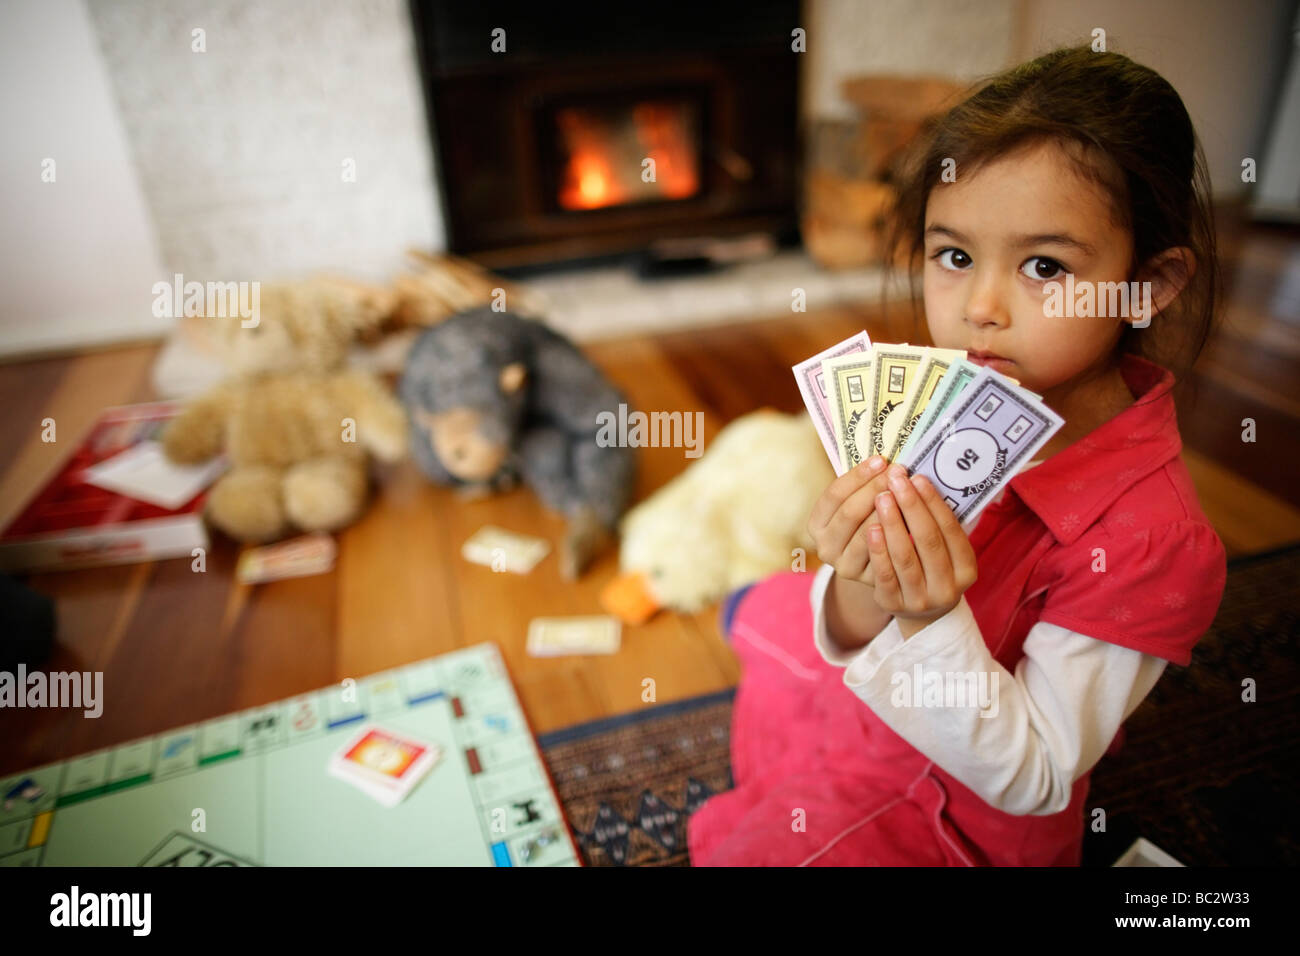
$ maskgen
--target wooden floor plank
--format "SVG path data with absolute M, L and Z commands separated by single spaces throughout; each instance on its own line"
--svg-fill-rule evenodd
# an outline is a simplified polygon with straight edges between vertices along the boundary
M 1174 390 L 1180 429 L 1185 447 L 1219 463 L 1271 494 L 1300 507 L 1300 420 L 1268 404 L 1253 400 L 1230 386 L 1205 375 L 1197 369 L 1187 387 Z M 1254 423 L 1254 441 L 1244 441 L 1248 421 Z M 1215 490 L 1197 488 L 1202 495 L 1213 495 Z
M 408 464 L 388 470 L 365 521 L 359 522 L 338 535 L 339 551 L 335 572 L 338 578 L 338 631 L 332 655 L 336 673 L 356 678 L 414 660 L 453 650 L 463 645 L 463 598 L 456 589 L 447 556 L 457 552 L 459 545 L 451 540 L 446 514 L 455 507 L 450 491 L 431 486 Z
M 1300 509 L 1260 488 L 1222 465 L 1189 449 L 1185 449 L 1182 456 L 1196 486 L 1203 509 L 1218 533 L 1230 557 L 1262 552 L 1300 541 Z

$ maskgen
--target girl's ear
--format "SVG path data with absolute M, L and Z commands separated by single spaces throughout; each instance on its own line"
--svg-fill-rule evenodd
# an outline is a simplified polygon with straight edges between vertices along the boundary
M 1138 271 L 1136 282 L 1150 282 L 1150 306 L 1152 314 L 1163 312 L 1177 297 L 1188 284 L 1196 271 L 1196 260 L 1193 251 L 1187 247 L 1172 247 L 1154 256 Z

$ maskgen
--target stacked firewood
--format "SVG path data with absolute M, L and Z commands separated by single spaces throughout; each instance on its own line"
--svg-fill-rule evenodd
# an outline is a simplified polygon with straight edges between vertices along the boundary
M 895 183 L 905 151 L 928 122 L 955 103 L 964 86 L 943 78 L 871 75 L 848 79 L 843 86 L 844 97 L 852 103 L 858 115 L 852 120 L 819 120 L 814 123 L 809 144 L 802 235 L 810 255 L 822 266 L 835 269 L 867 266 L 884 262 L 889 254 L 887 245 L 897 193 Z

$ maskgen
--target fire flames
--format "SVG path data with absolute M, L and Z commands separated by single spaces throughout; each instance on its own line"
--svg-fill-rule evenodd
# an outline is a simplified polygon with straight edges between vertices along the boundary
M 567 159 L 561 173 L 558 198 L 561 209 L 588 210 L 636 202 L 686 199 L 699 192 L 699 176 L 693 111 L 688 104 L 676 102 L 642 102 L 629 109 L 615 111 L 569 108 L 557 112 L 557 124 Z

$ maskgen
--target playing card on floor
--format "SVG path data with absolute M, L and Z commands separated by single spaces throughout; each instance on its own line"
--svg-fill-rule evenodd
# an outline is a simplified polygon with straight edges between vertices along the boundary
M 239 558 L 236 568 L 236 576 L 241 583 L 253 584 L 324 573 L 333 567 L 337 550 L 333 536 L 323 532 L 315 532 L 294 539 L 245 551 Z
M 530 622 L 526 645 L 529 656 L 542 657 L 593 654 L 612 654 L 617 652 L 621 645 L 621 623 L 616 617 L 597 615 L 593 616 L 537 618 Z
M 466 560 L 489 567 L 496 571 L 508 571 L 519 574 L 527 574 L 550 550 L 550 544 L 543 539 L 519 534 L 491 525 L 485 525 L 463 543 L 461 554 Z

